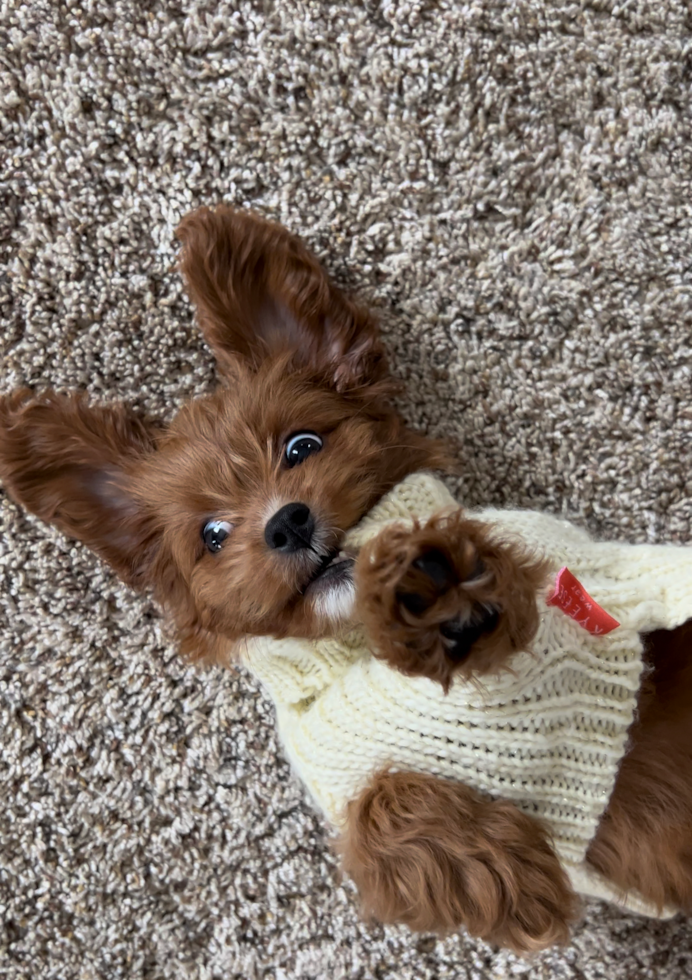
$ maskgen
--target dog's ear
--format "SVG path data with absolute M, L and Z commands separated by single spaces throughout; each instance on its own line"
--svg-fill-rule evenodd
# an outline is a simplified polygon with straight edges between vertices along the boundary
M 370 313 L 336 288 L 314 256 L 286 229 L 250 212 L 220 206 L 215 209 L 202 208 L 185 217 L 175 233 L 183 244 L 180 268 L 197 311 L 201 329 L 223 372 L 232 373 L 239 358 L 254 369 L 266 358 L 288 354 L 295 365 L 309 366 L 341 391 L 382 380 L 388 373 L 374 318 Z
M 158 547 L 158 534 L 151 516 L 147 514 L 133 492 L 133 474 L 139 462 L 155 451 L 157 427 L 137 417 L 122 405 L 89 407 L 83 395 L 61 395 L 50 392 L 35 396 L 25 388 L 0 399 L 0 478 L 12 498 L 45 521 L 53 524 L 66 534 L 83 542 L 108 562 L 123 579 L 136 587 L 146 587 Z

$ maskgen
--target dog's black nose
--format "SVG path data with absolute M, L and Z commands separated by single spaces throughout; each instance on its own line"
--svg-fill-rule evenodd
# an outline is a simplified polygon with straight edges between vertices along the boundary
M 270 518 L 265 527 L 265 541 L 270 548 L 286 553 L 292 553 L 310 546 L 315 528 L 315 522 L 310 510 L 304 503 L 289 503 L 282 507 Z

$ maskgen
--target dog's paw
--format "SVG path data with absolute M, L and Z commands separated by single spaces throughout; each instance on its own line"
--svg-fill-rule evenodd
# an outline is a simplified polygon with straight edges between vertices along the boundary
M 427 524 L 409 529 L 399 526 L 386 529 L 362 550 L 356 568 L 357 605 L 375 654 L 408 674 L 426 676 L 441 683 L 447 691 L 455 672 L 484 673 L 500 667 L 510 654 L 529 643 L 537 627 L 536 592 L 544 580 L 545 565 L 529 559 L 515 545 L 495 543 L 480 522 L 465 519 L 461 511 L 451 516 L 431 519 Z
M 397 596 L 399 600 L 411 614 L 419 616 L 426 612 L 437 599 L 457 584 L 456 573 L 447 555 L 441 549 L 432 549 L 415 558 L 401 581 Z M 427 582 L 419 578 L 421 574 L 431 581 Z M 407 581 L 407 576 L 414 578 L 414 581 Z M 414 591 L 422 587 L 422 591 Z
M 436 622 L 445 610 L 456 613 L 452 619 L 439 621 L 439 630 L 447 657 L 458 666 L 469 657 L 476 642 L 484 635 L 492 632 L 499 624 L 499 608 L 490 600 L 483 602 L 483 588 L 490 584 L 490 578 L 476 549 L 468 542 L 463 557 L 461 570 L 457 568 L 450 554 L 439 548 L 431 548 L 413 560 L 401 579 L 396 595 L 397 601 L 412 618 L 423 619 L 429 613 Z M 458 608 L 452 609 L 443 601 L 438 611 L 434 609 L 447 595 Z

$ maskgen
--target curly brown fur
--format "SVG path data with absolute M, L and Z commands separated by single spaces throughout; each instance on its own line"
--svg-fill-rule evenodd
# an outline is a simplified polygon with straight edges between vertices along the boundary
M 197 211 L 182 222 L 178 233 L 184 244 L 181 267 L 203 329 L 227 382 L 209 396 L 185 404 L 168 428 L 138 419 L 125 405 L 89 406 L 84 396 L 20 391 L 0 399 L 0 477 L 13 499 L 95 550 L 132 586 L 152 590 L 176 620 L 183 648 L 191 657 L 225 660 L 232 643 L 245 634 L 317 636 L 337 630 L 352 606 L 352 585 L 318 590 L 312 582 L 325 558 L 337 550 L 344 534 L 399 480 L 416 469 L 444 466 L 449 458 L 440 444 L 408 429 L 387 401 L 392 388 L 373 316 L 335 287 L 315 258 L 285 229 L 251 213 L 222 207 Z M 308 507 L 314 522 L 314 536 L 305 548 L 290 554 L 268 548 L 264 529 L 271 516 L 292 501 Z M 307 430 L 320 434 L 322 450 L 291 469 L 283 454 L 290 434 Z M 209 519 L 223 520 L 231 527 L 230 540 L 217 554 L 208 552 L 201 531 Z
M 281 226 L 252 213 L 221 205 L 213 209 L 203 207 L 184 217 L 175 233 L 184 246 L 179 266 L 197 310 L 200 327 L 222 370 L 235 378 L 239 357 L 256 369 L 269 358 L 288 353 L 291 360 L 324 377 L 340 393 L 364 382 L 372 394 L 375 383 L 382 383 L 382 391 L 393 388 L 373 314 L 337 288 L 302 242 Z
M 569 925 L 578 912 L 578 902 L 553 848 L 545 825 L 506 802 L 488 800 L 459 783 L 420 774 L 385 772 L 377 774 L 349 809 L 347 828 L 339 844 L 344 868 L 357 883 L 364 910 L 384 922 L 404 922 L 415 930 L 447 933 L 464 925 L 471 934 L 509 947 L 521 953 L 532 952 L 569 939 Z
M 155 526 L 129 499 L 127 486 L 136 470 L 155 450 L 162 431 L 154 423 L 138 417 L 122 405 L 89 406 L 84 395 L 77 393 L 62 395 L 48 392 L 38 398 L 28 389 L 18 389 L 0 400 L 0 472 L 6 489 L 29 510 L 66 533 L 82 541 L 108 561 L 125 581 L 134 586 L 145 585 L 154 554 Z M 117 512 L 117 522 L 108 518 Z
M 631 730 L 629 750 L 622 762 L 612 796 L 587 855 L 588 862 L 624 892 L 634 888 L 660 908 L 667 904 L 692 914 L 692 620 L 675 630 L 654 632 L 646 637 L 646 657 L 651 668 L 639 698 L 638 717 Z
M 448 515 L 434 516 L 424 525 L 388 527 L 362 550 L 355 571 L 359 615 L 365 625 L 376 655 L 406 674 L 425 676 L 440 683 L 446 691 L 456 673 L 465 678 L 494 672 L 506 665 L 513 652 L 528 648 L 538 627 L 537 592 L 545 586 L 548 567 L 544 561 L 526 554 L 517 543 L 497 541 L 483 524 L 465 517 L 461 510 Z M 467 628 L 472 630 L 473 643 L 460 655 L 459 642 Z M 491 614 L 487 633 L 482 627 Z M 410 601 L 414 595 L 419 601 L 416 606 Z

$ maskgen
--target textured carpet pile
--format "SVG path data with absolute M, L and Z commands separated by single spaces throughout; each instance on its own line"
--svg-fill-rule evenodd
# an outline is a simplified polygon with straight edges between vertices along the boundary
M 437 2 L 304 2 L 0 0 L 0 384 L 86 388 L 95 399 L 126 399 L 163 418 L 213 384 L 213 368 L 174 270 L 173 227 L 190 208 L 222 199 L 255 207 L 302 233 L 339 282 L 377 307 L 395 373 L 408 384 L 400 408 L 414 426 L 457 440 L 464 471 L 454 487 L 468 504 L 508 504 L 563 512 L 603 536 L 689 542 L 692 510 L 692 117 L 692 21 L 685 0 L 444 0 Z M 340 882 L 321 826 L 290 777 L 274 735 L 271 709 L 246 675 L 184 666 L 148 598 L 134 596 L 84 549 L 26 516 L 2 495 L 0 522 L 0 975 L 12 979 L 268 980 L 485 980 L 514 977 L 578 980 L 680 980 L 692 976 L 692 924 L 683 918 L 656 924 L 592 903 L 570 947 L 526 961 L 457 934 L 443 941 L 361 923 L 350 883 Z

